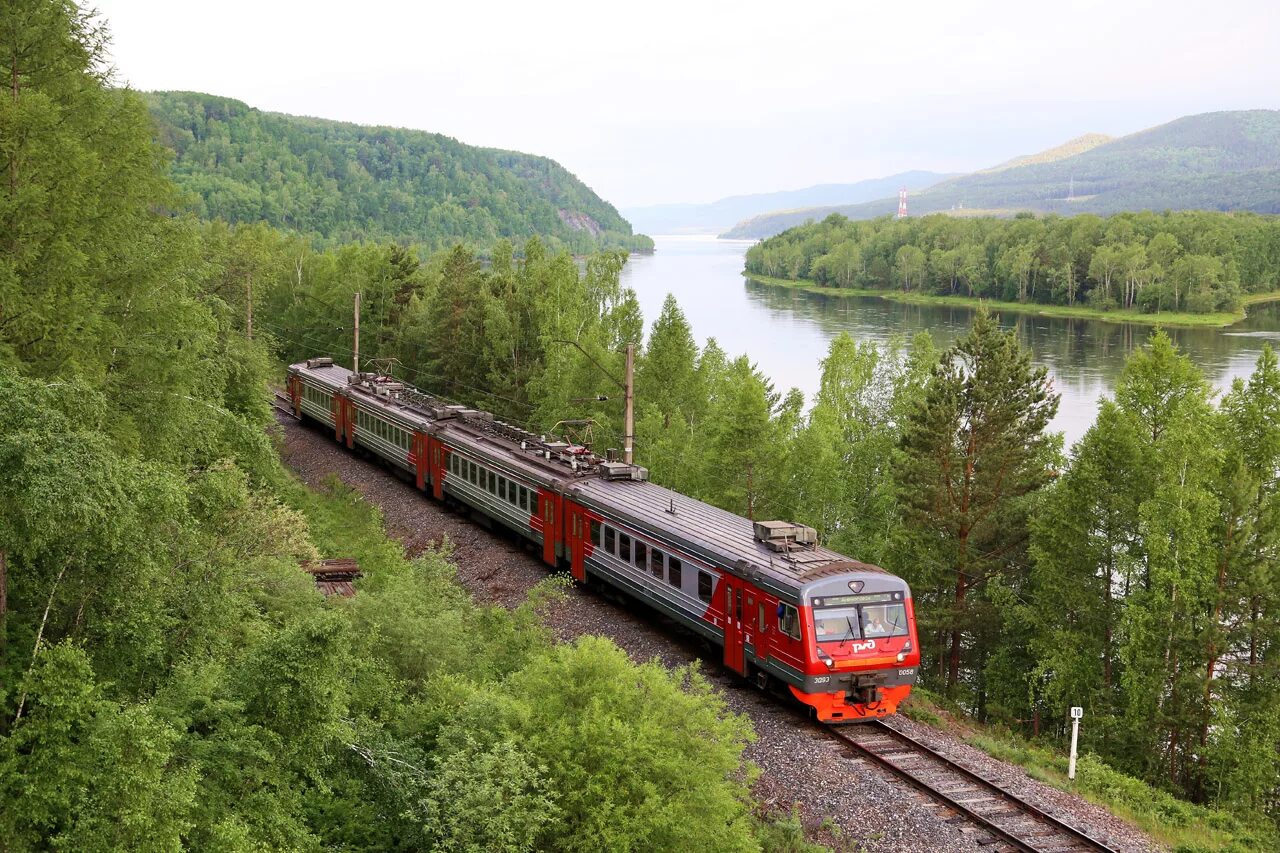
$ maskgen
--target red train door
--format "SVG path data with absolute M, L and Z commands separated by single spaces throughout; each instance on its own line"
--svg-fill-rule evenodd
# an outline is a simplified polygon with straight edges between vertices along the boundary
M 333 419 L 336 441 L 342 441 L 344 436 L 344 426 L 345 420 L 346 402 L 344 398 L 338 394 L 334 394 L 331 399 L 331 412 Z
M 752 606 L 750 596 L 747 616 L 753 623 L 754 646 L 756 658 L 762 660 L 767 659 L 771 651 L 771 645 L 769 627 L 769 621 L 776 613 L 777 604 L 776 600 L 768 598 L 757 591 L 754 596 L 754 602 Z
M 544 545 L 543 558 L 548 565 L 555 566 L 557 562 L 557 546 L 561 539 L 561 524 L 560 496 L 548 490 L 539 490 L 539 517 L 544 538 Z
M 571 574 L 579 582 L 585 582 L 585 550 L 590 528 L 590 520 L 586 509 L 565 499 L 563 506 L 565 519 L 566 543 L 569 555 Z
M 287 384 L 294 416 L 300 419 L 301 415 L 302 383 L 298 375 L 290 376 Z
M 726 574 L 721 576 L 720 591 L 724 613 L 724 664 L 739 673 L 745 674 L 743 610 L 743 582 L 737 578 Z
M 428 451 L 428 473 L 432 486 L 432 494 L 438 500 L 443 499 L 443 484 L 445 476 L 446 463 L 448 450 L 439 439 L 429 435 L 423 437 Z

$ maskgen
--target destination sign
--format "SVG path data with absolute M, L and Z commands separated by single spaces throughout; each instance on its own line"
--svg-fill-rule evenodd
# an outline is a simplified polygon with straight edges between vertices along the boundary
M 827 596 L 814 599 L 813 604 L 818 607 L 832 607 L 864 604 L 891 603 L 896 600 L 900 599 L 901 593 L 869 593 L 853 595 Z

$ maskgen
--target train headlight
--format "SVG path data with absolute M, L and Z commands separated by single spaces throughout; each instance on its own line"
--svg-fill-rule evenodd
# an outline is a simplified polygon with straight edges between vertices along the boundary
M 823 650 L 819 647 L 817 654 L 822 663 L 830 670 L 834 670 L 835 666 L 834 660 Z

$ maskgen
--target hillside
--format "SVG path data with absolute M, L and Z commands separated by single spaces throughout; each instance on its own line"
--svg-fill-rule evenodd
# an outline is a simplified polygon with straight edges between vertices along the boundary
M 629 208 L 622 211 L 637 229 L 649 234 L 666 234 L 687 233 L 720 234 L 744 219 L 768 212 L 825 205 L 851 204 L 873 200 L 889 193 L 896 193 L 902 185 L 913 191 L 922 189 L 954 175 L 918 170 L 886 177 L 845 184 L 824 184 L 796 190 L 730 196 L 707 204 L 666 204 Z
M 979 171 L 983 173 L 994 173 L 1018 167 L 1053 162 L 1088 151 L 1100 145 L 1113 141 L 1114 137 L 1098 133 L 1088 133 L 1068 141 L 1058 146 L 1034 154 L 1020 156 L 993 167 Z
M 909 202 L 912 215 L 959 209 L 1004 213 L 1028 210 L 1043 212 L 1106 214 L 1130 210 L 1199 209 L 1280 213 L 1280 110 L 1255 110 L 1199 114 L 1181 118 L 1160 126 L 1098 144 L 1066 157 L 1047 157 L 1048 152 L 1019 159 L 999 167 L 945 181 L 913 195 Z M 865 219 L 896 212 L 897 196 L 888 196 L 866 203 L 780 212 L 738 224 L 726 237 L 766 237 L 780 232 L 806 219 L 820 220 L 834 211 L 852 219 Z M 1089 138 L 1084 136 L 1052 152 Z
M 171 175 L 201 216 L 237 222 L 259 221 L 333 242 L 366 239 L 388 239 L 435 248 L 461 240 L 483 245 L 504 237 L 518 242 L 534 234 L 579 252 L 602 247 L 652 248 L 649 238 L 636 234 L 614 208 L 554 160 L 529 154 L 470 146 L 443 135 L 414 130 L 367 126 L 260 111 L 234 99 L 189 92 L 154 92 L 145 96 L 156 125 L 158 139 L 175 153 Z

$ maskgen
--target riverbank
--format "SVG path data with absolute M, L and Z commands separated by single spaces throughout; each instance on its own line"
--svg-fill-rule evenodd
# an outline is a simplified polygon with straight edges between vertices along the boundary
M 1097 320 L 1105 322 L 1187 327 L 1226 327 L 1243 320 L 1247 311 L 1199 314 L 1188 312 L 1145 313 L 1131 309 L 1105 310 L 1085 305 L 1064 306 L 1002 301 L 966 296 L 858 288 L 845 288 L 822 286 L 807 280 L 789 280 L 744 272 L 746 277 L 762 284 L 795 289 L 831 296 L 866 296 L 904 303 L 975 308 L 982 306 L 996 312 Z M 1247 295 L 1243 300 L 1245 307 L 1280 300 L 1280 292 Z

